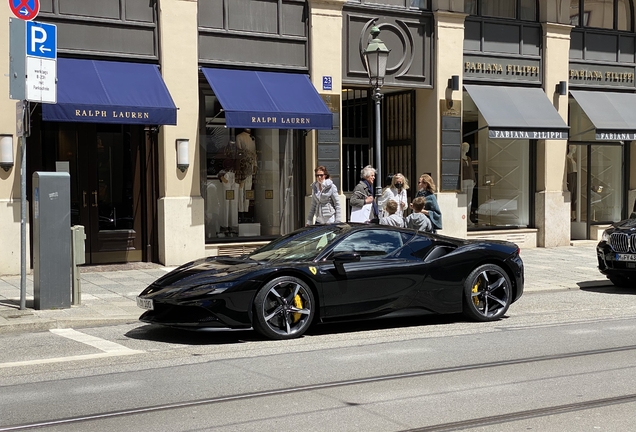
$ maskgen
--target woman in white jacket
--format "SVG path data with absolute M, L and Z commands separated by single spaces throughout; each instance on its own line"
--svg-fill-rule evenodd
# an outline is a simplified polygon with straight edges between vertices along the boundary
M 387 202 L 390 201 L 395 201 L 397 204 L 397 210 L 395 213 L 399 218 L 404 216 L 404 212 L 408 207 L 408 202 L 407 191 L 409 188 L 408 182 L 404 176 L 400 173 L 398 173 L 392 176 L 390 187 L 386 187 L 378 201 L 378 205 L 380 209 L 384 209 Z M 387 212 L 383 210 L 382 218 L 390 215 Z
M 314 169 L 316 180 L 311 186 L 312 192 L 311 204 L 307 220 L 307 225 L 312 225 L 315 216 L 315 224 L 321 224 L 336 223 L 341 222 L 341 209 L 337 187 L 330 178 L 327 168 L 323 166 L 319 166 Z

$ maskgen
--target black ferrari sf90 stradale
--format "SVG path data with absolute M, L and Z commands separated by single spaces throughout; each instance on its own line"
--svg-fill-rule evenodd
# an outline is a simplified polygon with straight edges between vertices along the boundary
M 524 281 L 523 265 L 517 245 L 508 242 L 464 240 L 380 225 L 344 223 L 303 228 L 278 239 L 247 255 L 235 258 L 209 257 L 185 264 L 157 280 L 142 292 L 137 299 L 137 305 L 146 310 L 140 318 L 142 322 L 189 329 L 253 329 L 270 339 L 288 339 L 302 336 L 312 323 L 373 318 L 397 313 L 430 314 L 463 313 L 471 319 L 478 321 L 498 320 L 522 294 Z

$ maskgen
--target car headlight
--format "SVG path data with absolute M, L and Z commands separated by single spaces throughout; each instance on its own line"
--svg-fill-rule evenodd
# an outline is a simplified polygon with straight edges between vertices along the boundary
M 187 288 L 181 287 L 177 287 L 170 289 L 165 293 L 169 295 L 179 293 L 181 298 L 198 297 L 208 295 L 221 293 L 230 288 L 236 284 L 236 282 L 228 282 L 224 283 L 210 284 Z
M 604 230 L 601 237 L 601 241 L 606 242 L 608 242 L 610 237 L 609 230 Z

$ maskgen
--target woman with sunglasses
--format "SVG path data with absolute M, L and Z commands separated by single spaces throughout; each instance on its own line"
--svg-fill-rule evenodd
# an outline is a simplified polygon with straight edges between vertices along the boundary
M 423 211 L 421 212 L 429 217 L 433 226 L 433 232 L 435 232 L 442 229 L 442 215 L 435 195 L 436 189 L 435 184 L 432 178 L 429 174 L 424 174 L 420 176 L 418 183 L 418 191 L 415 197 L 425 197 L 426 203 Z
M 316 224 L 325 224 L 341 222 L 341 209 L 337 187 L 330 178 L 329 174 L 325 166 L 319 166 L 314 169 L 316 181 L 311 186 L 312 193 L 311 204 L 306 224 L 310 225 L 314 223 L 314 216 Z

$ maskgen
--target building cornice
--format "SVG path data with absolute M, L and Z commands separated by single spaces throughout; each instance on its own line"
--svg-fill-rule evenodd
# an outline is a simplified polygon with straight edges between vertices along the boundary
M 433 12 L 437 25 L 448 26 L 454 26 L 463 27 L 466 18 L 468 14 L 457 12 L 452 12 L 440 10 Z
M 544 35 L 549 36 L 556 38 L 565 38 L 569 39 L 570 37 L 571 31 L 575 26 L 564 24 L 555 23 L 549 22 L 542 23 Z
M 325 6 L 338 7 L 342 9 L 347 0 L 308 0 L 309 6 L 312 7 L 318 7 Z

